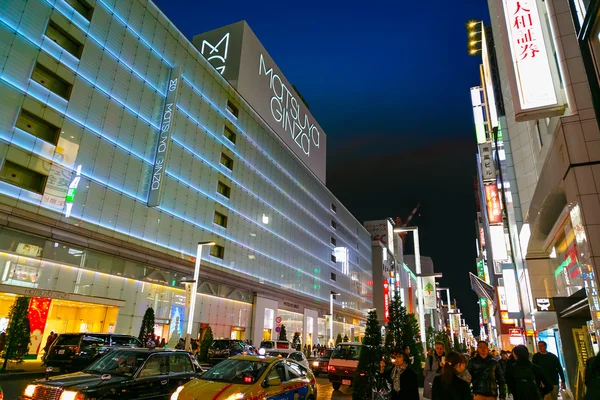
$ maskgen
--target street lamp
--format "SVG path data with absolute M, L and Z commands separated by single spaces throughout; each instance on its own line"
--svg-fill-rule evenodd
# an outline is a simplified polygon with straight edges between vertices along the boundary
M 451 333 L 451 336 L 450 341 L 453 346 L 454 344 L 453 323 L 453 317 L 451 311 L 451 304 L 450 289 L 448 288 L 443 288 L 439 287 L 435 289 L 438 291 L 445 291 L 447 296 L 448 317 L 449 321 L 449 325 Z M 460 327 L 457 328 L 460 329 Z
M 333 343 L 333 304 L 334 296 L 342 294 L 340 293 L 331 292 L 330 295 L 330 319 L 329 323 L 330 327 L 329 343 Z
M 186 285 L 191 283 L 191 291 L 189 292 L 186 289 L 186 293 L 189 293 L 188 303 L 188 317 L 186 335 L 185 343 L 185 347 L 187 350 L 191 350 L 191 337 L 193 325 L 193 318 L 196 298 L 198 286 L 198 282 L 201 262 L 201 258 L 203 246 L 212 246 L 216 244 L 213 240 L 209 242 L 198 242 L 197 253 L 194 272 L 193 280 L 184 282 Z
M 407 232 L 413 232 L 415 259 L 415 266 L 417 278 L 417 289 L 419 294 L 418 303 L 420 330 L 421 341 L 425 353 L 427 351 L 426 346 L 426 337 L 425 326 L 424 311 L 423 286 L 421 274 L 420 246 L 419 243 L 418 227 L 403 227 L 392 230 L 396 233 Z

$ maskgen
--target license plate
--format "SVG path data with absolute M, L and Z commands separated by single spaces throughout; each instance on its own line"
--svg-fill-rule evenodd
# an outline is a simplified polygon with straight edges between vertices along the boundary
M 65 352 L 65 350 L 63 349 L 61 350 L 60 351 L 59 349 L 58 354 L 64 354 Z
M 350 386 L 351 384 L 351 380 L 347 380 L 346 379 L 342 380 L 342 385 L 345 385 Z

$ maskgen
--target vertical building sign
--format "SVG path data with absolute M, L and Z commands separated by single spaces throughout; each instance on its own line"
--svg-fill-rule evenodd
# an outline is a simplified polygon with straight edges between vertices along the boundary
M 154 164 L 152 171 L 150 183 L 150 187 L 147 204 L 150 207 L 155 207 L 159 205 L 161 200 L 162 190 L 164 186 L 164 180 L 166 165 L 174 123 L 174 119 L 178 94 L 181 81 L 181 67 L 176 66 L 171 69 L 170 78 L 168 82 L 167 95 L 162 115 L 162 120 L 158 140 Z
M 493 161 L 492 143 L 490 140 L 485 143 L 479 144 L 479 151 L 482 173 L 482 180 L 485 182 L 496 182 L 496 170 L 494 160 Z
M 487 138 L 485 124 L 484 110 L 482 98 L 482 88 L 479 86 L 470 88 L 471 94 L 472 104 L 473 110 L 475 127 L 477 142 L 478 144 L 486 142 Z
M 519 118 L 520 112 L 539 108 L 556 107 L 558 103 L 542 25 L 538 11 L 536 0 L 503 0 L 504 11 L 514 73 L 515 84 L 519 100 L 519 106 L 515 111 L 517 121 L 532 119 L 533 117 Z
M 520 306 L 519 295 L 517 288 L 516 273 L 513 264 L 509 263 L 502 263 L 502 272 L 506 297 L 506 302 L 508 313 L 508 318 L 522 318 L 522 311 Z
M 384 299 L 383 297 L 384 303 L 384 318 L 385 322 L 389 322 L 389 307 L 390 303 L 389 292 L 389 284 L 388 279 L 384 280 L 383 289 Z
M 424 308 L 429 309 L 437 309 L 437 297 L 436 286 L 434 277 L 422 277 L 423 290 Z
M 497 184 L 488 184 L 484 185 L 485 191 L 486 202 L 488 214 L 488 221 L 490 225 L 495 224 L 502 224 L 502 213 Z

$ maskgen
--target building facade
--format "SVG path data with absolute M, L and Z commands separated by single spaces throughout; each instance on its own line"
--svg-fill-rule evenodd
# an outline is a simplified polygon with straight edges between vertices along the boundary
M 34 343 L 43 343 L 50 331 L 109 331 L 137 334 L 145 309 L 152 306 L 156 313 L 156 334 L 171 341 L 185 334 L 183 327 L 187 322 L 186 293 L 180 281 L 192 275 L 198 242 L 215 241 L 215 246 L 204 246 L 193 324 L 193 337 L 211 326 L 216 337 L 262 340 L 275 338 L 280 324 L 284 324 L 289 335 L 299 332 L 304 343 L 313 344 L 326 339 L 325 324 L 331 292 L 340 293 L 335 302 L 334 331 L 356 338 L 371 302 L 371 243 L 369 234 L 324 185 L 324 165 L 310 166 L 226 79 L 151 1 L 139 0 L 22 0 L 1 2 L 0 13 L 0 111 L 0 251 L 1 263 L 0 286 L 0 331 L 7 322 L 8 308 L 17 295 L 32 296 L 30 311 L 43 310 L 32 329 Z
M 482 137 L 478 134 L 481 195 L 484 233 L 478 241 L 486 241 L 487 274 L 492 276 L 491 283 L 505 288 L 505 294 L 498 293 L 494 305 L 502 317 L 501 327 L 513 325 L 505 345 L 525 343 L 533 347 L 535 339 L 544 339 L 552 350 L 561 356 L 575 395 L 579 398 L 583 390 L 580 373 L 588 357 L 598 351 L 600 306 L 597 288 L 599 230 L 598 174 L 600 133 L 596 103 L 598 97 L 597 76 L 591 55 L 597 38 L 590 35 L 590 29 L 580 31 L 581 26 L 592 27 L 598 6 L 590 7 L 590 2 L 561 0 L 543 1 L 489 1 L 488 3 L 492 18 L 493 58 L 487 48 L 480 47 L 483 58 L 481 88 L 487 110 L 484 125 L 490 126 Z M 496 79 L 485 79 L 486 60 L 493 60 L 487 71 L 495 70 Z M 493 161 L 487 165 L 484 151 L 492 148 Z M 486 34 L 477 37 L 471 43 L 483 43 Z M 476 112 L 475 124 L 480 122 Z

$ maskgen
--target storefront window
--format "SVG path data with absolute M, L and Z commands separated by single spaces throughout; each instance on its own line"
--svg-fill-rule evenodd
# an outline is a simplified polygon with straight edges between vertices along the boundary
M 554 273 L 556 281 L 558 294 L 560 295 L 569 296 L 581 289 L 584 285 L 579 257 L 579 253 L 575 239 L 575 235 L 569 220 L 562 226 L 561 231 L 556 240 L 553 253 L 555 254 L 555 268 Z

